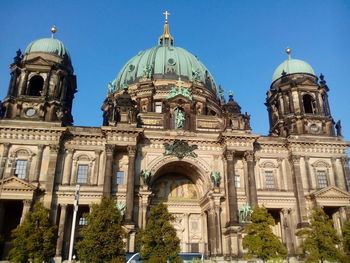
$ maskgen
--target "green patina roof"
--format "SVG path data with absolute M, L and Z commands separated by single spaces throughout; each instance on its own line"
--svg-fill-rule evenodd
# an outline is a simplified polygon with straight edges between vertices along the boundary
M 31 42 L 27 47 L 25 51 L 25 53 L 29 53 L 40 52 L 54 54 L 63 58 L 63 57 L 67 56 L 67 57 L 70 61 L 70 56 L 68 50 L 60 40 L 53 38 L 43 38 Z
M 313 75 L 315 75 L 313 68 L 306 62 L 301 60 L 295 59 L 289 59 L 287 60 L 286 60 L 277 67 L 273 75 L 272 80 L 273 82 L 281 77 L 282 77 L 282 73 L 283 71 L 287 74 L 301 73 L 305 73 Z
M 141 51 L 135 56 L 129 60 L 121 70 L 114 81 L 109 84 L 109 87 L 118 90 L 123 88 L 126 86 L 136 82 L 148 75 L 148 77 L 152 76 L 153 79 L 171 79 L 178 80 L 179 78 L 183 81 L 195 81 L 203 83 L 208 89 L 217 94 L 216 84 L 214 79 L 208 70 L 199 60 L 199 59 L 184 49 L 170 45 L 159 45 L 143 51 Z

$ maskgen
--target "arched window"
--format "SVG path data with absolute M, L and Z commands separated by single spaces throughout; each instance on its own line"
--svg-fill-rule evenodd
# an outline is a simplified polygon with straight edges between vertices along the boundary
M 43 95 L 41 93 L 43 89 L 43 87 L 44 81 L 42 77 L 38 75 L 37 75 L 35 76 L 34 76 L 30 79 L 28 88 L 28 92 L 27 94 L 31 96 L 39 96 Z
M 314 105 L 314 100 L 312 96 L 308 94 L 307 94 L 303 96 L 303 104 L 305 113 L 310 113 L 310 114 L 314 113 L 314 109 L 315 110 L 313 106 L 314 106 L 313 103 Z

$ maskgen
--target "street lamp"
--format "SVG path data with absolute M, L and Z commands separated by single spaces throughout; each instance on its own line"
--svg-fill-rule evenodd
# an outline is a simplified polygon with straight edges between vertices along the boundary
M 71 229 L 71 233 L 69 251 L 69 257 L 68 259 L 69 263 L 72 263 L 72 259 L 74 243 L 75 229 L 77 212 L 78 210 L 79 201 L 80 191 L 80 184 L 76 185 L 75 194 L 74 207 L 72 224 Z M 74 256 L 74 261 L 75 259 L 75 254 Z

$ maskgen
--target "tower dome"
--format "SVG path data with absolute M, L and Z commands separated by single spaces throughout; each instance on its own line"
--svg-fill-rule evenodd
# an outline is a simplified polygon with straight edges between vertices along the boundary
M 159 45 L 153 47 L 139 52 L 139 53 L 128 61 L 122 68 L 117 76 L 108 86 L 114 90 L 119 90 L 134 83 L 138 82 L 143 78 L 147 78 L 156 80 L 161 79 L 176 80 L 181 79 L 182 81 L 197 82 L 202 83 L 205 87 L 216 95 L 218 94 L 215 81 L 208 69 L 203 64 L 198 58 L 183 48 L 174 46 L 174 38 L 170 35 L 167 21 L 165 22 L 163 35 L 159 39 Z
M 70 55 L 67 49 L 63 43 L 59 40 L 54 38 L 54 34 L 57 30 L 54 26 L 52 29 L 51 27 L 52 37 L 50 38 L 43 38 L 32 41 L 26 48 L 25 51 L 26 54 L 39 52 L 42 53 L 47 53 L 56 55 L 62 58 L 67 57 L 70 61 Z
M 299 73 L 303 73 L 310 74 L 315 76 L 315 74 L 313 68 L 306 62 L 302 60 L 296 59 L 292 59 L 290 55 L 291 51 L 290 49 L 287 49 L 286 52 L 288 54 L 289 58 L 279 65 L 274 72 L 272 79 L 272 83 L 273 82 L 281 77 L 285 73 L 286 75 Z

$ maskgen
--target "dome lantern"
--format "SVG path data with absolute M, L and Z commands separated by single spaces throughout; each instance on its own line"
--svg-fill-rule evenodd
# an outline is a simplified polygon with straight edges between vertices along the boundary
M 168 17 L 171 14 L 167 11 L 166 10 L 163 14 L 165 15 L 165 21 L 163 34 L 159 37 L 159 45 L 164 46 L 173 46 L 174 44 L 174 39 L 170 34 L 169 30 Z

